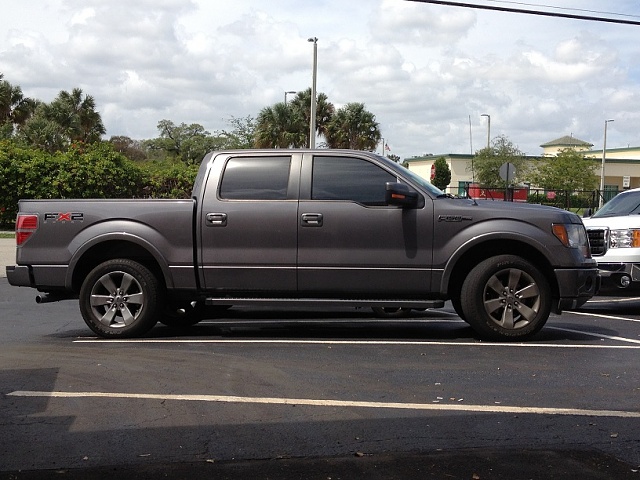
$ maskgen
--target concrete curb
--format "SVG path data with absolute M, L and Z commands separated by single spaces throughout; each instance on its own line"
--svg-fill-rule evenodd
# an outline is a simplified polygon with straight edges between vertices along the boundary
M 12 238 L 0 238 L 0 278 L 6 277 L 6 273 L 5 268 L 6 265 L 14 265 L 16 262 L 16 255 L 15 240 Z

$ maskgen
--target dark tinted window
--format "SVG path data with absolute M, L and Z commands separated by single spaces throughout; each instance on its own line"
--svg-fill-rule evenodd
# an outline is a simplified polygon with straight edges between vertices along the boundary
M 290 167 L 290 157 L 239 157 L 229 159 L 224 171 L 220 189 L 220 197 L 226 199 L 267 200 L 283 200 L 287 198 L 287 191 Z
M 333 157 L 315 157 L 313 165 L 312 198 L 316 200 L 349 200 L 368 205 L 385 205 L 385 182 L 396 182 L 396 176 L 384 170 L 378 166 L 368 161 L 355 158 Z

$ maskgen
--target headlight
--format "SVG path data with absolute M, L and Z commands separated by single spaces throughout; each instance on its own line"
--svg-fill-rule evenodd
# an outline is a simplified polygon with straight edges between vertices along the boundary
M 640 230 L 634 229 L 624 229 L 622 230 L 610 230 L 610 248 L 635 248 L 640 247 Z
M 562 244 L 569 248 L 575 248 L 580 250 L 585 258 L 591 258 L 590 250 L 587 238 L 586 230 L 582 224 L 553 224 L 552 229 L 555 236 L 560 240 Z

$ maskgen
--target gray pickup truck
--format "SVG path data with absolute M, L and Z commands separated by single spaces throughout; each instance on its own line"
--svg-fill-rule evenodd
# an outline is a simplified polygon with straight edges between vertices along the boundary
M 532 336 L 543 327 L 551 313 L 578 307 L 594 295 L 600 283 L 596 263 L 591 257 L 586 232 L 581 219 L 576 214 L 549 207 L 451 197 L 405 168 L 372 153 L 343 150 L 248 150 L 210 153 L 203 159 L 190 200 L 20 200 L 16 225 L 17 265 L 7 267 L 7 278 L 12 285 L 37 288 L 39 303 L 78 297 L 81 314 L 89 328 L 102 337 L 142 336 L 158 322 L 173 326 L 187 326 L 231 306 L 367 306 L 383 312 L 442 307 L 450 299 L 456 312 L 484 338 L 520 340 Z

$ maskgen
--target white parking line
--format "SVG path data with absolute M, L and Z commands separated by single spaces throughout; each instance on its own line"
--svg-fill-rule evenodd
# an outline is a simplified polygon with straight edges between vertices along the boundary
M 599 410 L 566 408 L 504 406 L 500 405 L 479 405 L 424 403 L 411 403 L 348 401 L 327 399 L 315 399 L 225 396 L 217 395 L 175 395 L 108 392 L 20 391 L 15 391 L 8 394 L 9 396 L 24 397 L 73 398 L 95 398 L 188 401 L 228 403 L 298 405 L 321 407 L 363 408 L 414 410 L 449 411 L 462 412 L 491 413 L 535 414 L 546 415 L 567 415 L 626 418 L 640 418 L 640 411 Z
M 567 311 L 563 313 L 568 313 L 576 315 L 588 316 L 592 317 L 596 317 L 613 320 L 619 320 L 633 322 L 640 323 L 640 319 L 635 319 L 624 317 L 613 316 L 609 315 L 599 314 L 591 312 L 581 312 L 571 311 Z
M 622 345 L 559 344 L 537 343 L 510 343 L 488 342 L 454 342 L 432 341 L 402 341 L 380 340 L 332 340 L 282 339 L 103 339 L 95 337 L 87 337 L 73 340 L 74 343 L 109 345 L 126 344 L 169 344 L 173 343 L 204 344 L 271 344 L 320 345 L 358 345 L 365 346 L 369 345 L 430 346 L 441 346 L 504 347 L 535 348 L 562 348 L 585 349 L 640 349 L 640 346 Z M 635 342 L 634 340 L 626 339 L 620 337 L 619 341 Z M 582 331 L 566 330 L 579 333 L 586 333 Z
M 636 297 L 614 298 L 604 298 L 600 297 L 597 299 L 593 299 L 593 298 L 587 302 L 588 304 L 609 303 L 620 303 L 640 300 L 640 297 Z
M 606 335 L 597 333 L 590 332 L 586 332 L 581 330 L 577 330 L 565 328 L 555 327 L 548 327 L 546 328 L 557 330 L 581 334 L 589 336 L 592 336 L 597 338 L 606 339 L 629 343 L 640 344 L 640 340 L 631 339 L 623 337 Z

